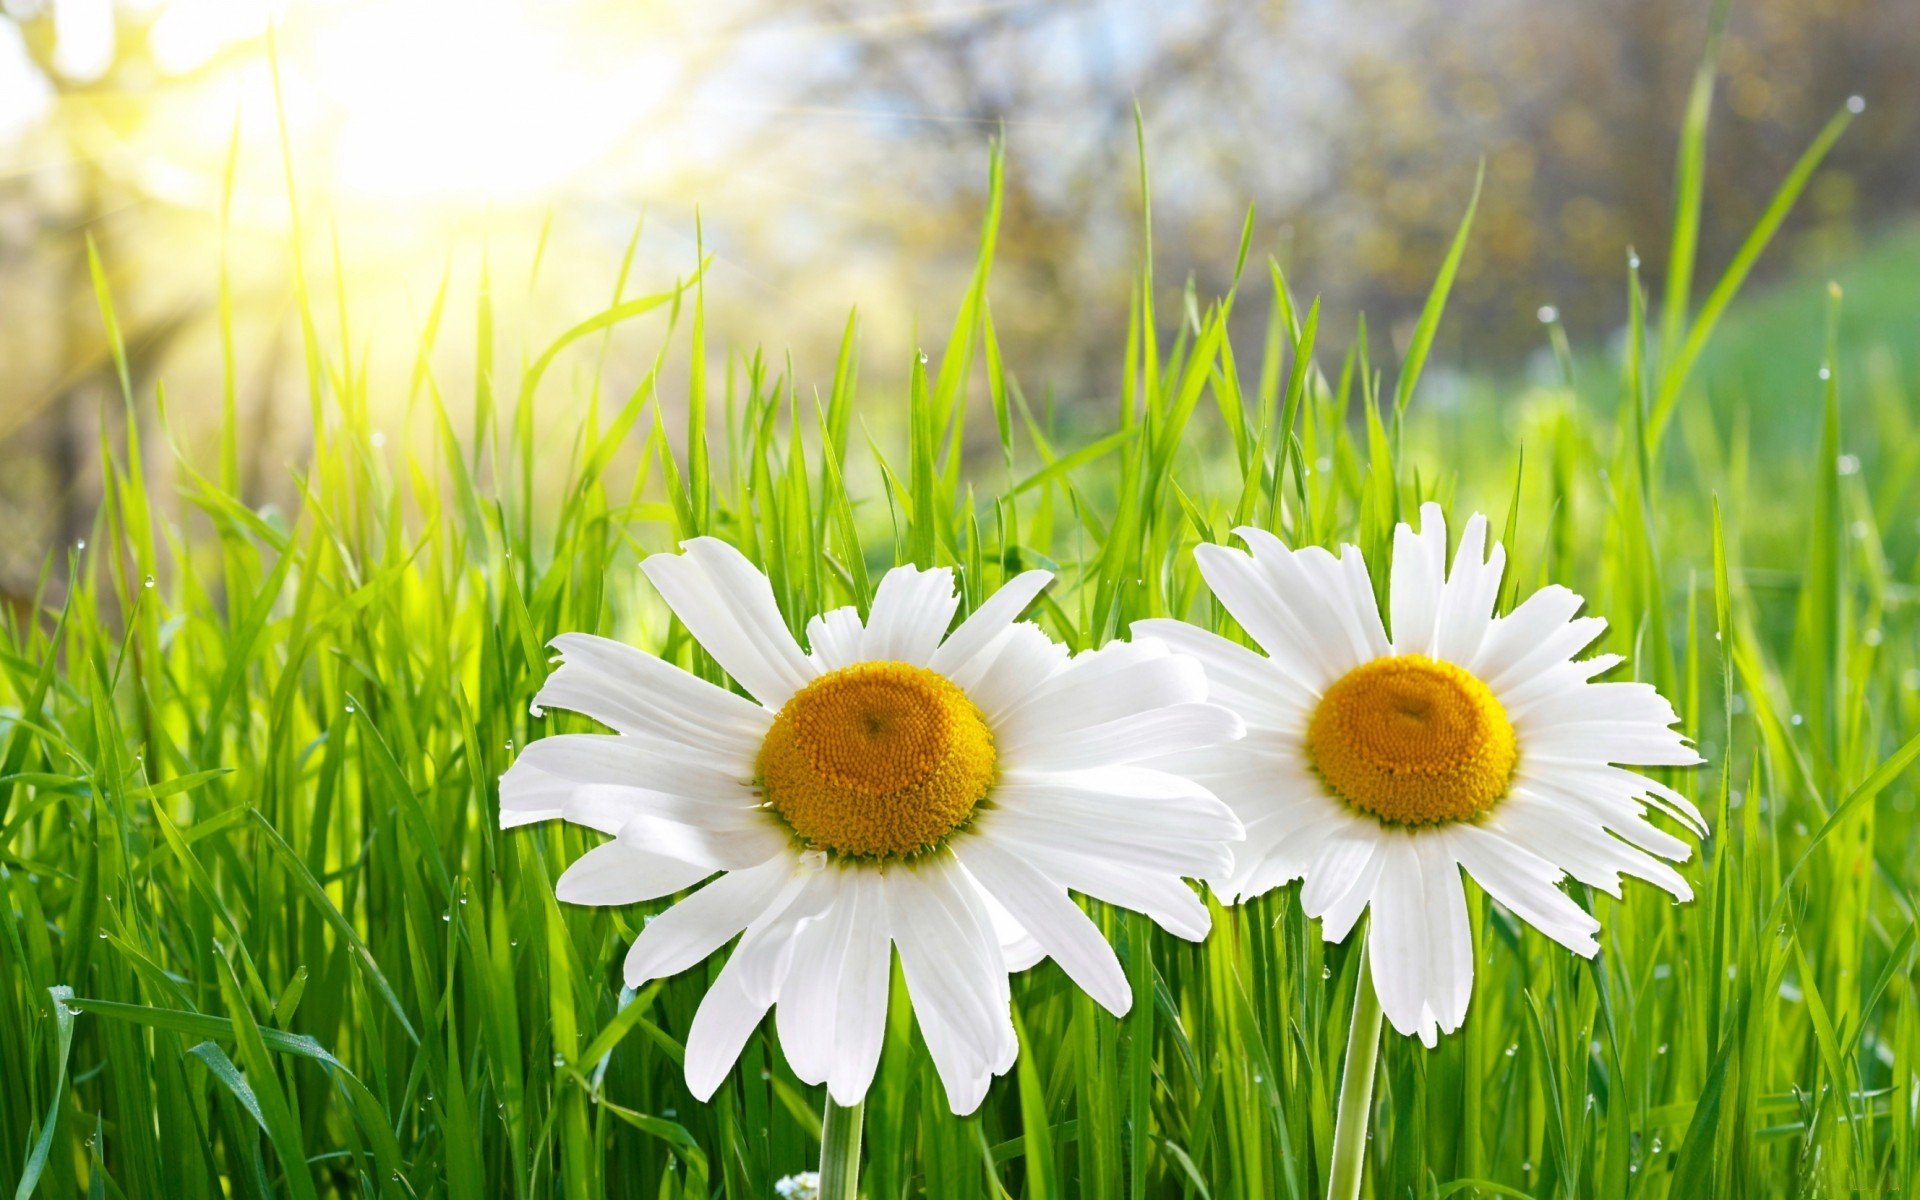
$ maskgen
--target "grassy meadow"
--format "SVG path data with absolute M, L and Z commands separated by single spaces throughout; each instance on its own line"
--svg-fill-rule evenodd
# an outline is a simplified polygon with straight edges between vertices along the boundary
M 1141 617 L 1174 614 L 1235 633 L 1202 586 L 1190 550 L 1251 522 L 1299 543 L 1355 542 L 1381 563 L 1393 523 L 1429 497 L 1503 527 L 1512 565 L 1502 606 L 1547 580 L 1568 584 L 1612 623 L 1601 646 L 1673 698 L 1709 765 L 1664 777 L 1697 799 L 1713 829 L 1686 871 L 1692 904 L 1631 884 L 1624 902 L 1574 887 L 1605 923 L 1600 957 L 1581 962 L 1471 892 L 1479 967 L 1467 1025 L 1433 1051 L 1388 1033 L 1368 1151 L 1366 1194 L 1379 1198 L 1920 1196 L 1920 1003 L 1916 996 L 1917 789 L 1905 769 L 1920 750 L 1920 399 L 1911 361 L 1841 353 L 1851 299 L 1816 282 L 1790 299 L 1813 325 L 1741 309 L 1734 296 L 1849 115 L 1837 116 L 1733 262 L 1695 265 L 1705 106 L 1681 142 L 1671 271 L 1650 296 L 1622 246 L 1622 353 L 1588 353 L 1550 323 L 1551 376 L 1429 403 L 1420 381 L 1458 261 L 1472 250 L 1471 208 L 1405 348 L 1324 322 L 1309 280 L 1285 279 L 1256 242 L 1237 248 L 1244 297 L 1188 293 L 1141 249 L 1120 389 L 1099 412 L 1054 410 L 1041 364 L 1004 361 L 995 338 L 990 277 L 997 207 L 986 212 L 976 278 L 901 390 L 863 385 L 857 321 L 829 378 L 807 379 L 704 326 L 702 281 L 621 281 L 615 304 L 567 328 L 495 329 L 487 291 L 435 300 L 405 402 L 430 434 L 388 438 L 345 321 L 353 300 L 300 293 L 312 444 L 292 511 L 263 510 L 241 492 L 230 375 L 222 443 L 176 438 L 163 393 L 126 392 L 130 421 L 102 423 L 105 499 L 86 542 L 50 553 L 41 593 L 0 628 L 0 1167 L 19 1197 L 764 1197 L 819 1155 L 821 1093 L 797 1084 L 765 1031 L 710 1105 L 693 1102 L 680 1079 L 681 1041 L 715 964 L 627 993 L 618 964 L 648 911 L 558 905 L 552 881 L 595 837 L 557 824 L 500 832 L 495 781 L 527 740 L 587 723 L 528 711 L 559 632 L 618 635 L 717 680 L 635 569 L 638 559 L 698 533 L 728 538 L 766 568 L 796 631 L 812 612 L 856 602 L 891 563 L 955 564 L 969 604 L 1034 564 L 1059 572 L 1037 618 L 1075 648 L 1101 644 Z M 887 1045 L 865 1113 L 868 1197 L 1312 1197 L 1322 1194 L 1360 938 L 1328 948 L 1288 888 L 1215 916 L 1214 936 L 1197 946 L 1095 904 L 1136 989 L 1132 1013 L 1113 1020 L 1048 963 L 1013 980 L 1022 1056 L 972 1118 L 950 1115 L 897 980 Z M 471 395 L 441 390 L 435 330 L 470 321 L 482 355 Z M 649 373 L 598 367 L 613 339 L 659 353 Z M 1743 401 L 1743 372 L 1779 400 Z

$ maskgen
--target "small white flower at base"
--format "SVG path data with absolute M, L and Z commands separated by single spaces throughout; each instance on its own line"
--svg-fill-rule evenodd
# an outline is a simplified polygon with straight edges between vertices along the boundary
M 1618 656 L 1575 657 L 1602 633 L 1604 620 L 1576 616 L 1585 602 L 1565 587 L 1547 586 L 1501 617 L 1493 614 L 1504 567 L 1503 547 L 1488 547 L 1485 517 L 1468 520 L 1449 572 L 1446 525 L 1438 505 L 1427 504 L 1418 533 L 1401 523 L 1394 541 L 1387 633 L 1360 550 L 1290 549 L 1270 532 L 1239 528 L 1249 552 L 1209 544 L 1196 550 L 1197 564 L 1215 596 L 1265 654 L 1176 621 L 1140 621 L 1133 628 L 1203 660 L 1214 700 L 1240 712 L 1249 732 L 1240 742 L 1159 763 L 1207 787 L 1236 811 L 1246 830 L 1231 869 L 1209 880 L 1227 903 L 1237 903 L 1301 878 L 1301 905 L 1331 943 L 1344 940 L 1364 912 L 1370 912 L 1369 963 L 1384 1014 L 1395 1029 L 1431 1046 L 1462 1023 L 1471 996 L 1474 965 L 1462 869 L 1495 901 L 1577 955 L 1596 954 L 1598 922 L 1557 886 L 1566 876 L 1619 897 L 1623 875 L 1646 880 L 1687 901 L 1692 890 L 1666 860 L 1685 861 L 1690 846 L 1647 819 L 1649 805 L 1699 837 L 1707 826 L 1690 800 L 1624 766 L 1689 766 L 1703 761 L 1677 731 L 1673 707 L 1649 684 L 1594 681 L 1621 661 Z
M 1036 570 L 1012 579 L 949 632 L 959 602 L 951 570 L 897 567 L 882 578 L 865 621 L 849 606 L 812 619 L 804 652 L 788 630 L 766 577 L 726 542 L 699 537 L 641 567 L 698 642 L 752 699 L 718 687 L 630 646 L 577 633 L 553 641 L 563 660 L 533 703 L 592 716 L 615 733 L 552 736 L 530 744 L 500 781 L 502 827 L 559 818 L 613 835 L 565 870 L 554 890 L 563 902 L 617 906 L 656 900 L 713 879 L 647 923 L 624 962 L 629 987 L 686 970 L 738 938 L 687 1032 L 684 1073 L 696 1097 L 711 1097 L 768 1011 L 794 1074 L 851 1107 L 867 1094 L 884 1039 L 893 954 L 897 952 L 922 1035 L 955 1113 L 971 1113 L 1017 1054 L 1007 976 L 1048 958 L 1113 1014 L 1128 1010 L 1132 991 L 1114 952 L 1069 891 L 1144 913 L 1175 934 L 1197 941 L 1210 927 L 1207 907 L 1184 880 L 1226 872 L 1240 821 L 1201 785 L 1156 767 L 1156 758 L 1216 747 L 1242 734 L 1241 719 L 1208 698 L 1202 664 L 1148 637 L 1074 655 L 1018 616 L 1052 577 Z
M 797 1174 L 783 1177 L 776 1182 L 774 1190 L 777 1196 L 784 1200 L 818 1200 L 819 1194 L 820 1178 L 818 1172 L 806 1171 Z

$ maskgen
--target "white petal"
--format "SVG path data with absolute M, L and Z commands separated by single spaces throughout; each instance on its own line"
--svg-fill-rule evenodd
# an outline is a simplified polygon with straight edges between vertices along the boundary
M 950 678 L 991 646 L 1011 628 L 1012 624 L 1053 578 L 1051 572 L 1036 570 L 1022 573 L 1007 582 L 990 596 L 953 631 L 937 649 L 928 663 L 929 668 Z
M 828 1091 L 841 1105 L 850 1106 L 862 1100 L 871 1084 L 885 1040 L 893 951 L 886 899 L 881 880 L 875 872 L 857 871 L 851 889 L 857 909 L 840 979 L 833 1034 L 835 1054 L 827 1078 Z
M 564 634 L 550 643 L 565 659 L 534 698 L 536 708 L 559 708 L 582 713 L 624 734 L 639 734 L 680 744 L 730 764 L 750 764 L 770 724 L 771 715 L 754 703 L 625 643 L 583 634 Z
M 1428 1000 L 1431 993 L 1428 920 L 1421 859 L 1407 834 L 1394 834 L 1382 840 L 1378 850 L 1385 858 L 1370 904 L 1371 921 L 1367 944 L 1373 980 L 1385 1017 L 1395 1030 L 1405 1035 L 1417 1036 L 1430 1048 L 1437 1043 L 1437 1029 Z
M 1339 560 L 1318 545 L 1289 550 L 1274 534 L 1254 527 L 1239 527 L 1234 532 L 1249 544 L 1255 564 L 1266 577 L 1269 588 L 1289 609 L 1310 640 L 1308 649 L 1316 655 L 1328 679 L 1337 677 L 1359 663 L 1386 654 L 1390 650 L 1362 553 L 1354 546 L 1344 546 Z
M 959 602 L 950 568 L 921 569 L 911 566 L 899 566 L 887 571 L 877 587 L 862 639 L 862 658 L 871 661 L 896 661 L 926 666 L 945 635 Z
M 1443 589 L 1435 633 L 1434 652 L 1439 658 L 1457 663 L 1469 662 L 1476 656 L 1489 631 L 1493 608 L 1497 599 L 1505 562 L 1504 548 L 1497 543 L 1486 553 L 1487 519 L 1475 513 L 1463 529 L 1450 574 Z
M 1010 1060 L 1009 1047 L 1017 1048 L 1006 997 L 1006 977 L 997 942 L 984 914 L 971 899 L 972 886 L 955 877 L 951 856 L 940 856 L 888 874 L 894 936 L 917 1020 L 954 1112 L 964 1116 L 977 1108 L 998 1065 Z
M 845 606 L 814 617 L 807 626 L 808 641 L 814 663 L 822 672 L 838 669 L 860 661 L 864 627 L 855 607 Z
M 976 880 L 1010 910 L 1040 945 L 1081 988 L 1116 1016 L 1125 1014 L 1132 1001 L 1130 986 L 1113 950 L 1092 920 L 1069 898 L 1065 889 L 1027 862 L 984 838 L 960 838 L 953 843 L 954 851 Z
M 1173 654 L 1163 643 L 1151 640 L 1131 643 L 1116 642 L 1079 655 L 995 718 L 996 741 L 1001 754 L 1016 760 L 1026 748 L 1061 741 L 1096 725 L 1184 703 L 1198 703 L 1206 700 L 1207 684 L 1202 664 L 1191 657 Z
M 624 975 L 627 985 L 637 988 L 652 979 L 674 975 L 701 961 L 734 937 L 770 906 L 793 879 L 793 863 L 777 859 L 743 871 L 726 873 L 650 920 L 625 956 Z
M 779 991 L 776 1024 L 781 1046 L 796 1076 L 808 1084 L 824 1084 L 834 1061 L 838 1004 L 847 960 L 861 915 L 853 882 L 866 871 L 825 871 L 834 895 L 820 917 L 795 932 L 793 962 Z
M 1444 834 L 1457 861 L 1492 898 L 1543 933 L 1576 954 L 1591 958 L 1597 951 L 1598 922 L 1556 887 L 1563 873 L 1550 862 L 1482 827 L 1462 824 L 1448 828 Z
M 1005 771 L 991 798 L 994 811 L 1027 812 L 1060 822 L 1102 827 L 1146 840 L 1169 838 L 1184 841 L 1233 841 L 1241 835 L 1241 824 L 1230 808 L 1197 783 L 1174 773 L 1137 767 L 1111 767 L 1072 772 L 1035 774 Z
M 791 836 L 767 813 L 750 813 L 702 826 L 685 822 L 673 816 L 645 810 L 632 816 L 618 831 L 618 838 L 637 849 L 704 865 L 710 870 L 743 870 L 768 861 L 791 847 Z
M 737 550 L 718 539 L 701 537 L 683 543 L 683 554 L 654 554 L 641 563 L 643 571 L 694 637 L 732 678 L 769 709 L 776 709 L 794 692 L 816 675 L 818 669 L 801 651 L 781 616 L 768 579 Z
M 736 953 L 722 969 L 702 999 L 689 1028 L 685 1049 L 684 1075 L 691 1093 L 702 1102 L 710 1099 L 734 1064 L 771 1003 L 748 994 L 741 983 L 745 960 Z
M 1075 853 L 1053 845 L 1030 844 L 997 837 L 989 826 L 976 835 L 1028 861 L 1049 877 L 1072 890 L 1118 907 L 1144 913 L 1170 932 L 1194 942 L 1204 938 L 1210 926 L 1210 916 L 1203 901 L 1183 882 L 1173 875 L 1120 866 L 1100 856 Z
M 1201 663 L 1209 685 L 1207 699 L 1237 711 L 1250 727 L 1290 730 L 1304 728 L 1317 698 L 1312 691 L 1277 668 L 1270 659 L 1250 649 L 1182 621 L 1154 619 L 1135 622 L 1132 628 L 1134 638 L 1150 637 L 1162 641 L 1178 653 L 1189 655 Z
M 577 784 L 532 768 L 523 768 L 517 771 L 511 769 L 499 782 L 500 828 L 505 829 L 569 816 L 568 805 L 579 788 Z M 598 821 L 575 816 L 569 818 L 607 833 L 613 832 L 625 821 L 627 814 L 622 811 L 606 814 Z
M 685 1050 L 685 1073 L 690 1092 L 703 1101 L 709 1099 L 739 1056 L 745 1042 L 778 995 L 794 961 L 798 929 L 828 909 L 836 892 L 828 873 L 808 868 L 796 877 L 789 868 L 788 878 L 771 904 L 752 920 L 706 995 L 689 1029 Z
M 506 776 L 520 770 L 535 770 L 580 784 L 594 784 L 637 789 L 703 800 L 724 807 L 745 808 L 754 804 L 749 777 L 715 764 L 699 751 L 648 738 L 597 734 L 560 734 L 536 740 L 523 749 Z
M 562 902 L 584 905 L 624 905 L 656 899 L 690 887 L 713 873 L 710 867 L 645 852 L 616 840 L 592 848 L 570 865 L 555 882 L 555 897 Z
M 1076 730 L 1048 744 L 1030 744 L 1014 730 L 999 747 L 1005 769 L 1023 771 L 1067 771 L 1132 763 L 1159 756 L 1218 745 L 1243 735 L 1245 725 L 1230 710 L 1211 704 L 1189 703 L 1169 706 Z
M 1396 526 L 1390 584 L 1390 600 L 1393 651 L 1397 654 L 1433 654 L 1435 645 L 1442 587 L 1445 582 L 1447 538 L 1445 519 L 1439 505 L 1429 502 L 1420 509 L 1421 528 L 1417 535 L 1406 522 Z
M 1704 761 L 1677 731 L 1637 722 L 1607 721 L 1571 721 L 1529 733 L 1522 750 L 1537 764 L 1563 762 L 1658 766 L 1693 766 Z
M 1550 585 L 1532 594 L 1504 616 L 1494 618 L 1479 649 L 1471 659 L 1460 664 L 1491 685 L 1573 620 L 1584 603 L 1581 596 L 1560 585 Z M 1580 651 L 1584 644 L 1570 648 L 1568 655 Z
M 1461 1026 L 1471 999 L 1474 969 L 1474 944 L 1459 867 L 1444 840 L 1415 835 L 1413 840 L 1421 861 L 1425 894 L 1424 911 L 1429 922 L 1427 934 L 1429 995 L 1427 1003 L 1442 1032 L 1453 1032 Z
M 1558 803 L 1548 794 L 1538 794 L 1535 789 L 1517 787 L 1488 819 L 1489 825 L 1507 839 L 1525 845 L 1579 881 L 1620 897 L 1622 873 L 1650 882 L 1682 900 L 1692 899 L 1691 889 L 1679 873 L 1633 844 L 1610 834 L 1606 826 L 1589 811 Z M 1684 853 L 1686 845 L 1670 839 Z M 1648 832 L 1660 833 L 1641 823 Z
M 1267 575 L 1250 555 L 1219 545 L 1201 545 L 1195 549 L 1195 561 L 1213 594 L 1247 633 L 1269 655 L 1274 667 L 1316 696 L 1343 671 L 1323 642 L 1304 626 L 1296 610 L 1275 593 Z M 1303 599 L 1302 609 L 1313 610 Z
M 1025 697 L 1068 661 L 1068 650 L 1031 622 L 1014 623 L 983 650 L 972 655 L 949 675 L 951 681 L 965 691 L 992 725 L 1002 712 Z

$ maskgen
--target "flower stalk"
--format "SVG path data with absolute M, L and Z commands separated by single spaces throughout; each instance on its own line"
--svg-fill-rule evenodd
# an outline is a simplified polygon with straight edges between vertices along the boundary
M 843 1107 L 828 1097 L 823 1114 L 818 1200 L 857 1200 L 864 1104 Z
M 1362 955 L 1339 1095 L 1329 1176 L 1328 1200 L 1357 1200 L 1361 1188 L 1383 1016 L 1365 953 L 1364 941 L 1355 948 Z

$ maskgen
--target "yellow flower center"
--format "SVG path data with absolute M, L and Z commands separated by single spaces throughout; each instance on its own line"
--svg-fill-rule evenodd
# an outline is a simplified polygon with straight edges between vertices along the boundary
M 1503 707 L 1483 682 L 1458 666 L 1416 654 L 1378 658 L 1356 667 L 1329 687 L 1312 715 L 1307 738 L 1311 761 L 1330 788 L 1349 805 L 1386 823 L 1413 826 L 1468 820 L 1490 809 L 1507 792 L 1517 757 L 1516 735 Z
M 758 766 L 763 800 L 810 846 L 857 858 L 907 857 L 934 848 L 967 821 L 994 781 L 996 758 L 992 735 L 981 712 L 955 684 L 928 669 L 899 662 L 866 662 L 831 671 L 796 692 L 779 711 L 759 753 Z

